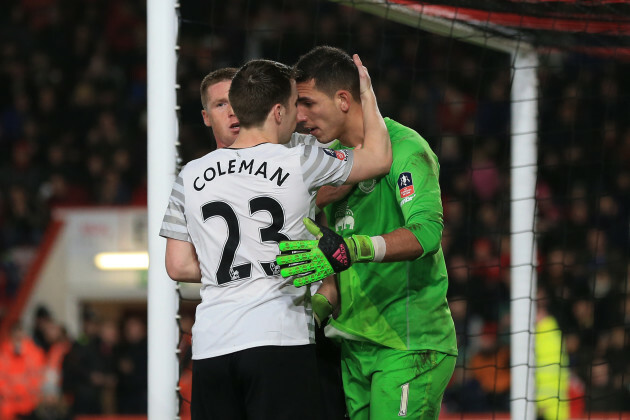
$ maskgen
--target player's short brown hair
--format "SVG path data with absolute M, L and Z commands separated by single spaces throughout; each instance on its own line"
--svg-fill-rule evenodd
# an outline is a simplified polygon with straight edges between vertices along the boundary
M 238 70 L 237 68 L 228 67 L 213 71 L 206 75 L 202 81 L 200 87 L 201 102 L 203 109 L 207 110 L 208 96 L 207 91 L 208 87 L 220 82 L 227 80 L 232 80 L 234 76 Z
M 234 76 L 229 93 L 229 100 L 242 128 L 250 128 L 262 125 L 266 119 L 273 106 L 277 104 L 287 105 L 292 92 L 291 82 L 294 78 L 292 68 L 276 61 L 259 59 L 248 61 Z
M 318 46 L 301 56 L 294 66 L 295 77 L 298 83 L 314 80 L 316 88 L 331 97 L 339 90 L 346 90 L 351 93 L 355 101 L 360 102 L 360 89 L 359 78 L 356 66 L 351 56 L 347 53 L 339 48 L 327 46 Z

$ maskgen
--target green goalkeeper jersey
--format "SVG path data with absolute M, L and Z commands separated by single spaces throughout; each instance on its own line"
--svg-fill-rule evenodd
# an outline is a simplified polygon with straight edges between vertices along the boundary
M 386 123 L 392 143 L 393 163 L 390 171 L 385 177 L 359 182 L 345 199 L 327 206 L 324 210 L 330 227 L 344 237 L 356 234 L 374 236 L 390 232 L 401 227 L 407 228 L 414 234 L 425 252 L 417 260 L 391 263 L 357 263 L 339 275 L 340 315 L 329 323 L 326 332 L 329 336 L 368 341 L 399 350 L 433 350 L 457 356 L 455 328 L 446 299 L 448 283 L 447 272 L 441 245 L 443 218 L 439 182 L 439 166 L 437 158 L 426 141 L 416 132 L 386 117 Z M 345 148 L 337 142 L 336 148 Z

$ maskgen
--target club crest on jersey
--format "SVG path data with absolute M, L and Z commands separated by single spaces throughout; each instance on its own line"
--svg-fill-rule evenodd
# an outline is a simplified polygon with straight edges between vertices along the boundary
M 339 233 L 347 229 L 353 231 L 355 222 L 352 210 L 346 207 L 338 209 L 335 215 L 335 232 Z
M 373 191 L 375 188 L 377 182 L 376 179 L 369 179 L 371 180 L 367 180 L 359 182 L 358 186 L 361 191 L 367 194 Z
M 415 192 L 413 185 L 412 176 L 410 172 L 404 172 L 399 175 L 398 181 L 398 185 L 400 193 L 400 197 L 403 198 L 407 197 L 411 195 Z
M 260 264 L 263 269 L 263 270 L 267 276 L 273 276 L 280 275 L 280 273 L 281 269 L 279 265 L 277 265 L 275 261 L 268 261 L 266 262 L 260 262 Z
M 332 157 L 334 157 L 340 160 L 346 160 L 347 162 L 347 153 L 344 151 L 338 151 L 326 148 L 322 150 L 327 154 Z
M 279 265 L 276 264 L 275 261 L 272 261 L 270 264 L 270 268 L 274 275 L 279 275 L 281 270 Z

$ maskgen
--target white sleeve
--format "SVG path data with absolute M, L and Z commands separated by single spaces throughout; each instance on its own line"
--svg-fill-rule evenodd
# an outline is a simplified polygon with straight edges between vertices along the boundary
M 159 235 L 165 237 L 190 242 L 192 242 L 188 231 L 185 214 L 185 198 L 183 180 L 181 173 L 180 173 L 174 183 L 172 191 L 169 200 L 168 206 L 165 213 Z
M 353 164 L 353 150 L 335 150 L 312 146 L 301 146 L 303 149 L 300 157 L 304 182 L 311 191 L 325 185 L 331 185 L 338 186 L 344 183 L 350 174 Z

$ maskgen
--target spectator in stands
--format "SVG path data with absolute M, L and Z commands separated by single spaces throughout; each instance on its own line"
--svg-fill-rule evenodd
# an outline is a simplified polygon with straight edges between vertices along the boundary
M 550 311 L 561 327 L 566 331 L 570 324 L 571 314 L 571 300 L 576 294 L 580 296 L 587 285 L 576 284 L 576 279 L 572 274 L 571 268 L 575 263 L 575 255 L 573 252 L 554 246 L 543 258 L 542 270 L 540 276 L 540 287 L 545 289 L 549 300 L 552 302 L 548 307 Z
M 489 405 L 487 395 L 475 377 L 465 366 L 458 364 L 455 368 L 452 378 L 445 392 L 443 402 L 446 408 L 445 413 L 468 413 L 491 412 L 493 407 Z
M 45 360 L 44 352 L 27 336 L 20 324 L 15 324 L 11 329 L 10 336 L 0 343 L 0 417 L 4 420 L 13 420 L 22 416 L 30 415 L 38 405 L 40 398 L 40 392 L 44 378 Z
M 44 379 L 41 390 L 39 404 L 28 420 L 64 420 L 69 419 L 69 408 L 67 402 L 63 397 L 62 390 L 62 365 L 64 357 L 70 349 L 71 343 L 68 339 L 63 328 L 58 324 L 54 322 L 49 322 L 45 324 L 43 336 L 48 348 L 45 355 L 46 362 L 44 374 Z
M 42 184 L 39 192 L 41 203 L 50 209 L 62 206 L 69 206 L 86 205 L 90 202 L 88 193 L 83 187 L 72 180 L 62 173 L 58 172 L 51 172 Z
M 510 355 L 509 348 L 499 343 L 497 337 L 497 326 L 489 322 L 483 329 L 479 345 L 479 351 L 471 357 L 469 364 L 466 366 L 470 371 L 474 378 L 478 381 L 486 396 L 487 404 L 492 410 L 505 411 L 509 411 L 510 398 Z
M 44 305 L 39 305 L 36 309 L 33 329 L 32 336 L 35 343 L 46 352 L 49 350 L 49 344 L 46 338 L 46 331 L 49 325 L 54 322 L 51 314 L 48 308 Z
M 121 177 L 120 173 L 118 171 L 110 169 L 105 169 L 96 193 L 96 202 L 100 205 L 110 205 L 108 206 L 127 204 L 131 198 L 131 192 L 128 186 Z
M 590 367 L 591 383 L 587 388 L 586 407 L 588 413 L 607 412 L 620 412 L 628 409 L 628 404 L 627 393 L 620 388 L 616 388 L 612 382 L 610 367 L 609 363 L 604 359 L 598 358 L 594 358 Z
M 535 358 L 536 362 L 535 381 L 537 408 L 538 416 L 545 420 L 564 420 L 569 418 L 569 407 L 568 396 L 569 380 L 568 359 L 564 346 L 562 334 L 554 317 L 549 313 L 548 306 L 550 302 L 543 287 L 538 287 L 536 313 L 536 325 Z
M 116 389 L 119 379 L 118 377 L 117 366 L 119 355 L 120 338 L 118 325 L 114 321 L 108 320 L 104 320 L 101 325 L 99 333 L 99 342 L 98 351 L 101 359 L 102 385 L 102 405 L 104 414 L 113 414 L 117 412 L 117 402 Z
M 140 317 L 133 315 L 123 319 L 123 339 L 121 343 L 118 361 L 118 375 L 117 398 L 118 412 L 122 414 L 143 414 L 147 412 L 147 401 L 148 396 L 147 391 L 148 380 L 147 361 L 148 354 L 145 323 Z
M 43 337 L 46 344 L 46 348 L 45 355 L 46 363 L 44 385 L 48 390 L 48 394 L 61 397 L 62 379 L 62 371 L 63 361 L 67 353 L 69 352 L 72 345 L 63 327 L 55 322 L 50 322 L 45 325 L 43 333 Z
M 471 356 L 477 352 L 479 344 L 479 337 L 483 327 L 483 321 L 480 316 L 470 309 L 467 299 L 462 295 L 450 295 L 448 299 L 449 305 L 455 326 L 457 337 L 458 352 L 463 355 L 457 358 L 460 361 L 466 361 Z
M 38 203 L 35 201 L 35 197 L 29 192 L 25 186 L 18 184 L 14 184 L 9 187 L 8 194 L 8 203 L 3 235 L 5 244 L 10 247 L 25 246 L 31 246 L 40 242 L 44 227 L 44 214 Z
M 596 353 L 595 351 L 598 340 L 599 332 L 595 329 L 594 318 L 594 302 L 586 297 L 582 297 L 574 301 L 572 307 L 572 314 L 575 321 L 568 331 L 568 341 L 567 350 L 571 359 L 571 365 L 575 367 L 581 377 L 586 378 L 590 376 L 588 373 L 592 361 Z
M 604 355 L 606 360 L 609 364 L 612 377 L 611 382 L 616 389 L 624 390 L 626 401 L 630 401 L 630 352 L 628 352 L 630 345 L 628 327 L 621 326 L 614 327 L 610 332 L 609 339 L 610 340 Z
M 103 414 L 102 397 L 102 389 L 108 379 L 104 372 L 103 360 L 99 352 L 100 340 L 100 331 L 101 321 L 97 314 L 90 309 L 86 309 L 83 314 L 82 321 L 82 333 L 74 342 L 63 360 L 62 369 L 62 388 L 71 405 L 71 415 L 90 414 Z

